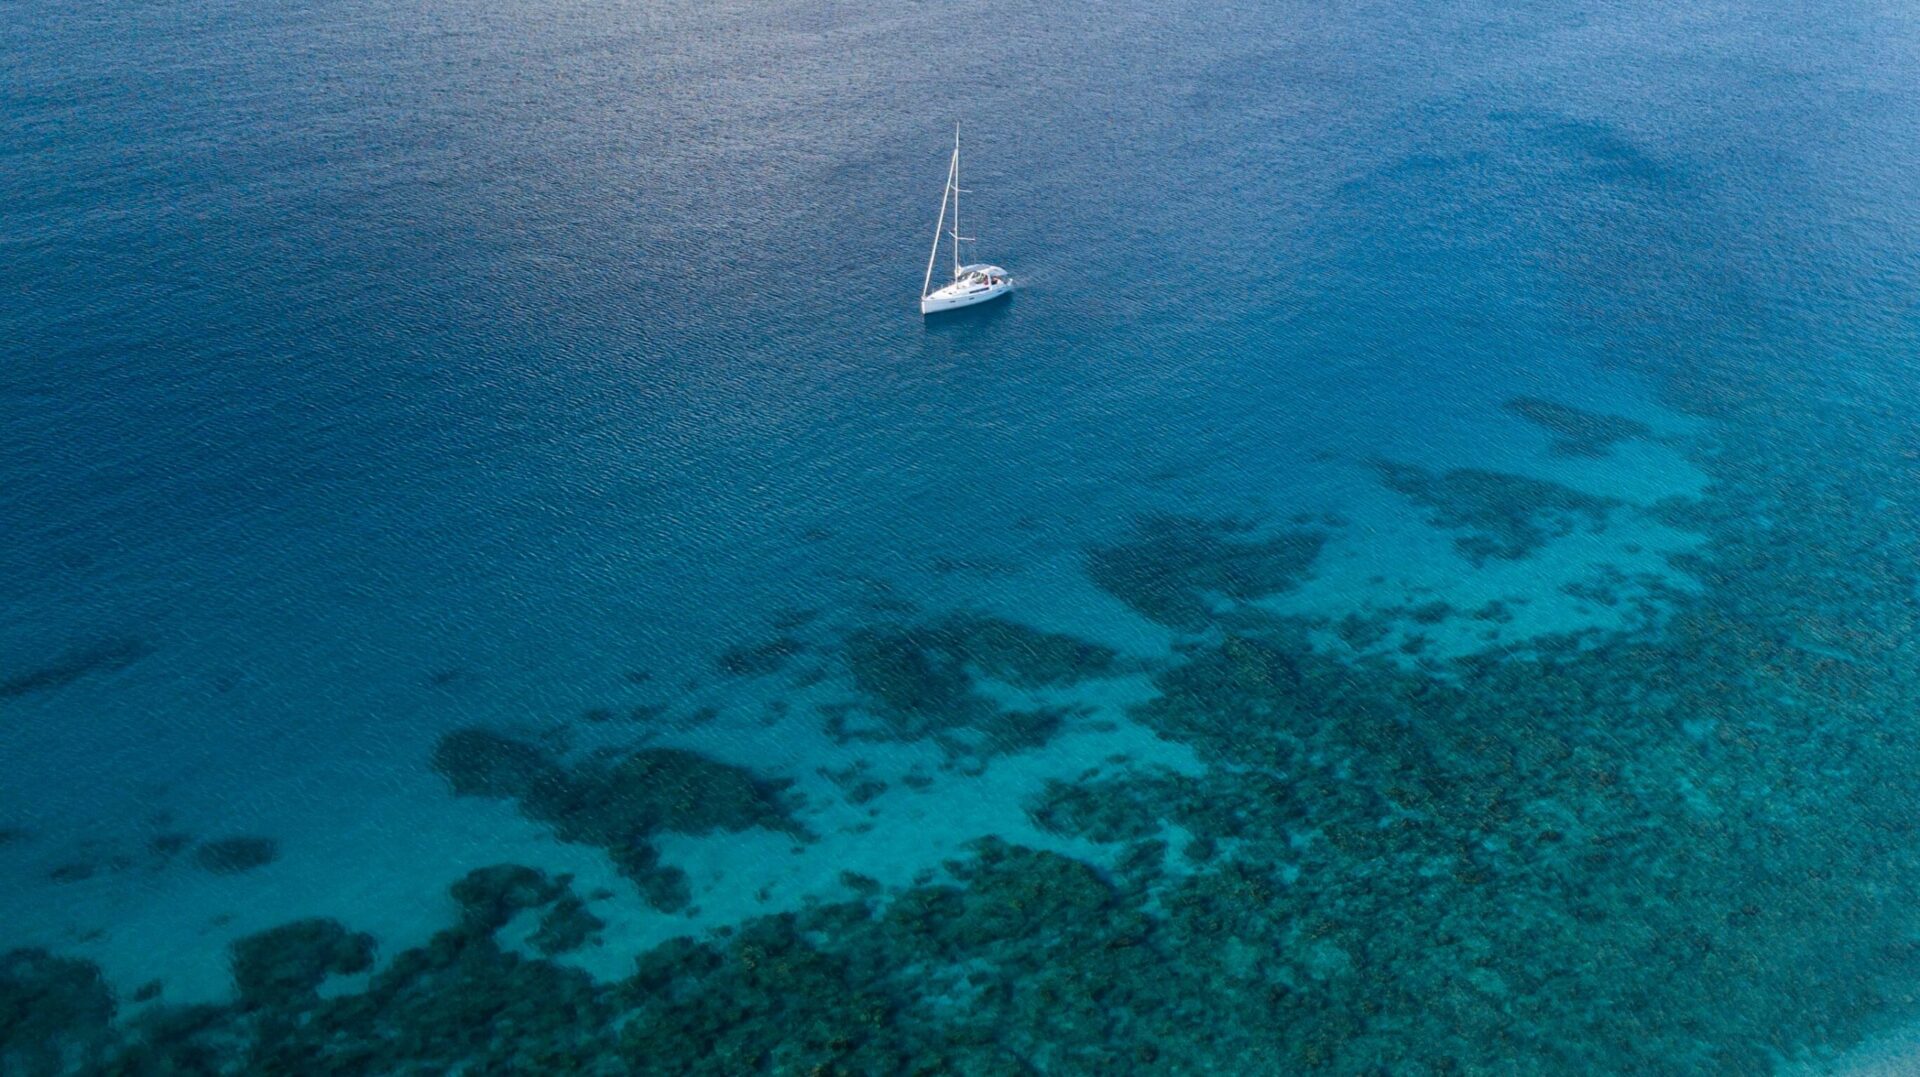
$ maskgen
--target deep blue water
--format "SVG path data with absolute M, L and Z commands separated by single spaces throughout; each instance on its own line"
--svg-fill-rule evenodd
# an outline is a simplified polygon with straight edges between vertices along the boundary
M 1897 428 L 1909 400 L 1920 203 L 1920 38 L 1897 7 L 1455 4 L 984 6 L 417 3 L 308 5 L 170 0 L 100 6 L 13 0 L 0 16 L 0 675 L 0 874 L 0 941 L 98 960 L 126 1015 L 139 983 L 166 979 L 174 1002 L 221 996 L 232 939 L 304 915 L 371 929 L 388 956 L 450 917 L 443 890 L 466 869 L 506 859 L 620 877 L 498 802 L 453 797 L 426 761 L 447 730 L 572 728 L 572 749 L 645 742 L 689 747 L 806 790 L 823 851 L 767 868 L 784 841 L 701 835 L 664 848 L 693 871 L 691 917 L 613 897 L 604 974 L 656 940 L 844 894 L 842 863 L 898 888 L 982 834 L 1038 842 L 1024 799 L 1123 748 L 1197 774 L 1218 763 L 1126 717 L 1149 683 L 1084 689 L 1102 727 L 942 774 L 934 814 L 836 804 L 821 771 L 864 760 L 887 778 L 942 765 L 931 743 L 832 743 L 813 704 L 846 682 L 832 647 L 864 621 L 983 609 L 1162 663 L 1182 638 L 1089 583 L 1086 554 L 1155 512 L 1250 522 L 1334 521 L 1311 582 L 1277 600 L 1288 613 L 1324 617 L 1441 597 L 1463 610 L 1504 595 L 1530 602 L 1499 639 L 1461 631 L 1440 649 L 1525 648 L 1535 632 L 1620 628 L 1620 609 L 1566 591 L 1605 564 L 1691 595 L 1723 578 L 1674 560 L 1717 536 L 1640 515 L 1481 565 L 1456 554 L 1449 529 L 1382 485 L 1378 460 L 1526 475 L 1640 508 L 1706 491 L 1717 445 L 1764 441 L 1767 393 L 1806 406 L 1808 385 Z M 933 321 L 913 312 L 952 121 L 965 123 L 968 232 L 1020 282 L 1009 303 Z M 806 642 L 826 686 L 715 672 L 715 658 L 792 610 L 818 610 Z M 1548 434 L 1502 406 L 1521 396 L 1635 421 L 1651 432 L 1584 457 L 1553 453 Z M 163 834 L 273 836 L 275 863 L 224 875 L 152 851 Z M 1907 1016 L 1892 1002 L 1832 1031 L 1839 1044 Z M 611 728 L 581 715 L 647 703 L 673 712 Z M 1746 411 L 1698 409 L 1701 384 Z M 1106 871 L 1113 850 L 1059 840 Z M 1715 519 L 1732 528 L 1748 509 L 1725 494 Z M 1858 452 L 1892 451 L 1867 427 Z

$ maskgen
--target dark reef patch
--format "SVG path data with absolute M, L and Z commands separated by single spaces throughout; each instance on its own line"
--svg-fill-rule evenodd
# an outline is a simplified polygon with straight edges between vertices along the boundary
M 1514 619 L 1511 604 L 1505 600 L 1496 599 L 1489 602 L 1468 614 L 1474 620 L 1500 624 L 1511 623 Z
M 818 619 L 822 611 L 817 608 L 793 608 L 775 611 L 769 618 L 769 625 L 777 633 L 789 633 L 802 629 Z
M 0 673 L 0 701 L 64 687 L 86 676 L 117 671 L 152 653 L 154 647 L 146 641 L 132 638 L 116 638 L 79 645 L 62 653 L 44 665 L 10 673 Z
M 575 950 L 593 940 L 606 925 L 572 892 L 570 875 L 550 878 L 537 869 L 515 864 L 499 864 L 473 870 L 452 886 L 451 893 L 461 910 L 461 929 L 474 934 L 492 934 L 524 910 L 543 910 L 536 930 L 528 939 L 539 952 L 550 956 Z
M 689 895 L 684 872 L 661 864 L 651 839 L 662 831 L 696 835 L 761 827 L 806 838 L 805 829 L 794 819 L 783 796 L 788 783 L 764 781 L 744 769 L 682 749 L 654 748 L 600 754 L 568 766 L 537 746 L 489 730 L 470 728 L 445 733 L 432 755 L 432 765 L 448 782 L 454 793 L 514 800 L 523 815 L 548 825 L 559 840 L 601 847 L 655 906 L 670 911 L 686 906 Z
M 962 661 L 943 646 L 938 636 L 921 628 L 861 630 L 847 639 L 844 653 L 856 689 L 870 711 L 882 718 L 891 732 L 900 739 L 913 739 L 949 728 L 974 724 L 992 709 L 990 703 L 976 692 Z
M 569 892 L 556 900 L 541 918 L 537 931 L 530 937 L 530 941 L 537 950 L 548 956 L 574 951 L 593 940 L 605 926 L 604 921 L 587 909 L 584 902 Z
M 369 934 L 351 932 L 335 919 L 313 918 L 296 921 L 238 939 L 231 946 L 232 971 L 242 1006 L 256 1008 L 291 1008 L 314 1002 L 319 986 L 331 975 L 362 973 L 372 966 L 376 941 Z
M 631 1072 L 617 1052 L 616 1020 L 622 988 L 597 985 L 585 973 L 503 950 L 493 935 L 517 909 L 550 905 L 547 942 L 560 952 L 577 943 L 586 922 L 570 904 L 566 884 L 529 869 L 504 864 L 472 873 L 454 887 L 462 919 L 420 947 L 400 953 L 362 989 L 323 999 L 317 989 L 330 975 L 363 972 L 372 967 L 373 941 L 330 920 L 302 920 L 242 939 L 233 947 L 233 968 L 241 1000 L 232 1006 L 152 1006 L 127 1025 L 102 1070 L 117 1073 Z M 640 1069 L 658 1073 L 679 1068 L 641 1060 Z
M 85 861 L 75 861 L 58 865 L 47 872 L 48 880 L 57 883 L 72 883 L 84 881 L 93 878 L 97 872 L 96 864 Z
M 153 835 L 148 842 L 148 851 L 154 857 L 161 860 L 169 860 L 190 848 L 195 840 L 193 836 L 184 832 L 168 831 Z
M 24 828 L 8 826 L 0 826 L 0 848 L 23 843 L 27 841 L 32 837 L 32 833 Z
M 1387 641 L 1394 629 L 1394 621 L 1392 617 L 1377 611 L 1360 612 L 1351 610 L 1334 623 L 1332 631 L 1357 652 L 1367 650 Z
M 1148 795 L 1149 790 L 1159 794 L 1157 783 L 1138 777 L 1121 780 L 1063 782 L 1052 779 L 1028 807 L 1028 814 L 1042 830 L 1108 843 L 1122 843 L 1151 838 L 1160 834 L 1169 813 L 1162 801 L 1165 795 Z
M 1638 421 L 1618 416 L 1594 413 L 1538 397 L 1516 396 L 1502 404 L 1504 410 L 1540 427 L 1553 436 L 1549 451 L 1558 456 L 1595 458 L 1605 456 L 1618 441 L 1652 437 L 1652 429 Z
M 1049 632 L 996 616 L 957 612 L 932 625 L 931 641 L 956 660 L 990 677 L 1024 689 L 1059 687 L 1109 675 L 1115 671 L 1118 655 L 1110 648 L 1061 633 Z
M 847 637 L 843 652 L 862 711 L 877 722 L 858 726 L 850 709 L 842 708 L 828 713 L 828 732 L 840 739 L 937 740 L 951 756 L 981 760 L 994 754 L 1023 750 L 1046 742 L 1075 711 L 1057 706 L 1004 707 L 979 689 L 979 679 L 991 680 L 1022 691 L 1056 688 L 1117 673 L 1118 654 L 1101 645 L 985 614 L 957 613 L 935 621 L 861 629 Z
M 1605 529 L 1610 512 L 1622 504 L 1618 499 L 1587 494 L 1551 481 L 1473 468 L 1452 469 L 1440 474 L 1415 465 L 1379 460 L 1374 465 L 1385 485 L 1427 510 L 1427 521 L 1437 528 L 1467 532 L 1455 541 L 1455 548 L 1477 567 L 1490 559 L 1517 560 L 1526 558 L 1546 542 L 1574 533 L 1580 526 L 1596 532 Z
M 30 1075 L 83 1071 L 98 1063 L 109 1042 L 110 1024 L 117 1008 L 98 966 L 86 960 L 58 957 L 38 948 L 21 948 L 0 955 L 0 1073 Z
M 1094 584 L 1149 619 L 1176 629 L 1198 630 L 1214 619 L 1221 601 L 1249 601 L 1292 590 L 1310 570 L 1327 539 L 1324 531 L 1305 529 L 1288 530 L 1263 537 L 1253 535 L 1251 525 L 1236 521 L 1157 515 L 1139 518 L 1131 535 L 1119 544 L 1092 547 L 1086 554 L 1086 570 Z
M 208 1071 L 212 1073 L 458 1071 L 477 1073 L 993 1073 L 1106 1073 L 1198 1065 L 1192 1028 L 1208 1002 L 1193 977 L 1164 970 L 1154 922 L 1089 866 L 1048 853 L 984 840 L 971 859 L 952 864 L 953 885 L 918 885 L 881 907 L 867 898 L 754 920 L 708 942 L 677 939 L 641 954 L 626 982 L 600 985 L 578 970 L 502 950 L 490 918 L 467 920 L 393 959 L 363 990 L 323 999 L 312 990 L 331 972 L 360 965 L 363 947 L 331 921 L 300 921 L 261 935 L 244 1005 L 154 1009 L 131 1023 L 108 1071 Z M 851 890 L 872 894 L 872 880 L 853 877 Z
M 609 853 L 621 873 L 632 882 L 648 904 L 661 912 L 674 913 L 690 908 L 692 900 L 691 880 L 683 869 L 661 862 L 657 848 L 649 841 L 641 840 L 610 849 Z
M 871 767 L 867 761 L 862 760 L 841 769 L 819 768 L 818 773 L 832 781 L 843 791 L 849 803 L 858 805 L 867 803 L 885 793 L 889 787 L 888 783 L 869 774 Z
M 1114 889 L 1083 863 L 987 840 L 974 860 L 953 865 L 961 885 L 915 887 L 878 912 L 864 899 L 753 921 L 726 941 L 669 943 L 642 956 L 624 992 L 637 1011 L 619 1041 L 623 1059 L 643 1068 L 671 1058 L 667 1072 L 708 1075 L 754 1072 L 915 1073 L 1126 1072 L 1158 1056 L 1147 1044 L 1169 1026 L 1137 1007 L 1154 958 L 1144 919 L 1120 906 Z
M 789 635 L 782 634 L 756 644 L 739 644 L 726 648 L 716 659 L 716 666 L 721 672 L 734 676 L 765 676 L 778 672 L 794 657 L 805 652 L 808 646 L 802 641 Z
M 563 840 L 612 847 L 662 831 L 697 835 L 720 831 L 739 831 L 757 827 L 792 832 L 797 828 L 780 799 L 781 786 L 756 778 L 747 770 L 680 749 L 648 747 L 610 764 L 592 760 L 568 770 L 564 781 L 540 782 L 521 801 L 527 815 L 551 824 Z
M 198 867 L 214 874 L 229 875 L 247 872 L 274 862 L 279 856 L 279 842 L 275 839 L 266 837 L 243 835 L 206 842 L 194 850 L 193 860 Z
M 449 892 L 461 910 L 460 925 L 469 932 L 490 933 L 503 926 L 522 910 L 537 909 L 558 899 L 567 890 L 565 885 L 550 879 L 541 870 L 517 864 L 498 864 L 472 870 L 452 885 Z
M 512 798 L 522 797 L 537 784 L 561 778 L 558 769 L 541 748 L 482 728 L 464 728 L 444 734 L 437 742 L 430 761 L 433 769 L 446 779 L 455 795 Z

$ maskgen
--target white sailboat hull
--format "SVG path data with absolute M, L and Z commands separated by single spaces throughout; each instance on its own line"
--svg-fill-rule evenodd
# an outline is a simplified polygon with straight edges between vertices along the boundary
M 1003 280 L 998 283 L 985 285 L 975 285 L 959 282 L 934 291 L 921 299 L 921 310 L 924 315 L 962 308 L 989 301 L 1008 294 L 1012 289 L 1011 280 Z

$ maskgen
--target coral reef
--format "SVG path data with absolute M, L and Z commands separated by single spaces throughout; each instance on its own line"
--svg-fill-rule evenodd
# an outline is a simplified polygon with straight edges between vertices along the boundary
M 843 654 L 864 711 L 879 723 L 857 728 L 845 710 L 829 716 L 829 731 L 844 739 L 938 740 L 951 756 L 978 762 L 998 753 L 1019 751 L 1045 743 L 1075 711 L 1057 706 L 1006 708 L 979 690 L 979 680 L 991 680 L 1017 690 L 1034 691 L 1065 686 L 1118 673 L 1119 655 L 1102 645 L 984 614 L 958 613 L 930 622 L 863 628 L 846 638 Z
M 798 827 L 779 800 L 780 787 L 760 780 L 746 770 L 677 748 L 652 748 L 636 751 L 610 764 L 591 759 L 567 771 L 563 780 L 536 783 L 521 800 L 522 809 L 531 817 L 550 824 L 563 840 L 614 848 L 663 830 L 698 835 L 720 830 L 737 831 L 756 827 L 793 832 Z
M 16 949 L 0 956 L 0 1073 L 35 1076 L 74 1072 L 97 1059 L 108 1043 L 115 1004 L 97 965 L 82 960 L 55 956 L 42 949 Z
M 1097 842 L 1120 843 L 1152 838 L 1160 833 L 1167 815 L 1163 802 L 1169 798 L 1158 782 L 1142 775 L 1119 779 L 1066 781 L 1050 780 L 1028 808 L 1029 816 L 1041 830 L 1084 837 Z
M 339 921 L 323 917 L 296 921 L 236 940 L 231 947 L 233 976 L 241 1005 L 252 1008 L 291 1008 L 311 1001 L 328 975 L 362 973 L 371 967 L 376 946 L 370 934 L 349 932 Z
M 605 922 L 591 912 L 580 898 L 569 893 L 558 898 L 542 917 L 537 930 L 530 938 L 530 942 L 542 953 L 550 956 L 575 950 L 591 941 L 605 926 Z
M 193 844 L 194 838 L 190 834 L 174 831 L 158 833 L 150 838 L 148 844 L 148 851 L 155 857 L 162 860 L 168 860 L 182 853 Z
M 1618 441 L 1649 438 L 1653 431 L 1643 423 L 1619 416 L 1599 414 L 1541 398 L 1523 395 L 1508 399 L 1503 405 L 1504 410 L 1545 430 L 1554 437 L 1548 449 L 1555 455 L 1577 457 L 1604 457 Z
M 197 867 L 214 874 L 225 875 L 244 873 L 271 863 L 279 858 L 279 842 L 273 838 L 249 835 L 241 835 L 214 840 L 202 844 L 194 850 L 193 859 Z
M 1514 560 L 1526 558 L 1548 541 L 1569 535 L 1582 526 L 1595 531 L 1606 528 L 1610 512 L 1621 504 L 1617 499 L 1588 494 L 1551 481 L 1474 468 L 1458 468 L 1439 473 L 1411 464 L 1381 460 L 1374 465 L 1386 485 L 1426 510 L 1428 522 L 1438 528 L 1467 532 L 1455 542 L 1456 549 L 1477 567 L 1491 558 Z
M 763 676 L 775 673 L 784 667 L 791 658 L 804 652 L 807 648 L 804 642 L 791 636 L 783 634 L 756 644 L 739 644 L 726 649 L 716 658 L 716 665 L 722 672 L 735 676 Z
M 609 854 L 622 874 L 632 881 L 648 904 L 659 911 L 670 913 L 682 911 L 690 906 L 692 898 L 691 881 L 682 869 L 661 862 L 657 848 L 650 842 L 642 840 L 609 849 Z
M 540 959 L 523 958 L 502 948 L 490 932 L 456 927 L 439 933 L 427 945 L 401 953 L 362 990 L 328 999 L 299 991 L 268 996 L 255 1006 L 158 1008 L 135 1027 L 109 1069 L 120 1072 L 279 1073 L 505 1072 L 590 1072 L 596 1058 L 602 1073 L 615 1057 L 609 990 L 594 984 L 585 973 Z
M 514 864 L 498 864 L 472 870 L 451 886 L 450 893 L 461 911 L 460 924 L 468 932 L 491 933 L 503 926 L 522 910 L 541 908 L 559 899 L 567 890 L 567 886 L 552 880 L 538 869 Z
M 1674 398 L 1724 421 L 1697 461 L 1712 478 L 1706 495 L 1657 510 L 1704 536 L 1701 548 L 1672 560 L 1699 588 L 1658 594 L 1667 614 L 1409 666 L 1361 651 L 1401 629 L 1463 616 L 1492 627 L 1512 620 L 1516 596 L 1462 614 L 1427 602 L 1316 622 L 1245 608 L 1310 569 L 1317 538 L 1280 551 L 1241 526 L 1145 523 L 1134 541 L 1089 552 L 1088 571 L 1113 595 L 1184 634 L 1131 720 L 1194 753 L 1204 768 L 1179 773 L 1119 759 L 1035 795 L 1028 812 L 1042 831 L 1108 845 L 1102 865 L 988 839 L 940 875 L 894 891 L 850 872 L 836 886 L 856 900 L 806 907 L 647 950 L 617 984 L 502 947 L 494 933 L 517 916 L 538 917 L 533 948 L 561 952 L 592 940 L 592 916 L 558 878 L 504 864 L 456 883 L 457 923 L 337 998 L 314 987 L 364 959 L 356 935 L 324 920 L 270 931 L 233 1007 L 151 1007 L 117 1029 L 91 966 L 35 952 L 0 967 L 0 1047 L 10 1065 L 68 1064 L 116 1036 L 109 1072 L 1178 1073 L 1766 1073 L 1920 1014 L 1912 984 L 1920 977 L 1920 749 L 1915 517 L 1920 516 L 1920 433 L 1897 412 L 1809 391 L 1776 364 L 1718 367 L 1707 357 L 1669 387 Z M 620 753 L 576 763 L 500 734 L 463 730 L 434 753 L 455 792 L 511 799 L 566 839 L 603 846 L 660 904 L 686 900 L 686 879 L 658 863 L 654 834 L 797 825 L 773 788 L 752 774 L 684 752 Z M 1119 668 L 1115 657 L 968 620 L 971 616 L 873 627 L 847 641 L 858 703 L 893 737 L 978 738 L 1001 721 L 1031 740 L 1063 716 L 999 705 L 1000 689 L 1048 689 Z M 1614 503 L 1520 476 L 1383 465 L 1381 475 L 1480 558 L 1521 557 L 1558 534 L 1604 525 Z M 1605 570 L 1575 586 L 1580 599 L 1627 608 L 1648 582 Z
M 1064 686 L 1114 673 L 1119 656 L 1110 648 L 1061 633 L 1048 632 L 999 617 L 972 613 L 955 613 L 933 624 L 927 635 L 929 643 L 980 674 L 1025 689 Z
M 85 881 L 94 877 L 97 871 L 96 864 L 84 861 L 75 861 L 58 865 L 46 872 L 46 879 L 56 883 L 72 883 Z
M 1325 542 L 1325 532 L 1307 529 L 1286 530 L 1267 537 L 1253 537 L 1251 525 L 1238 521 L 1155 515 L 1137 520 L 1132 535 L 1118 544 L 1093 547 L 1086 555 L 1086 569 L 1094 584 L 1146 617 L 1173 628 L 1191 630 L 1206 626 L 1222 600 L 1247 601 L 1292 590 L 1308 572 Z
M 146 641 L 131 637 L 102 640 L 77 646 L 60 654 L 44 665 L 0 676 L 0 701 L 63 687 L 89 675 L 117 671 L 152 653 L 154 647 Z
M 992 711 L 992 704 L 976 692 L 962 660 L 949 651 L 936 633 L 908 628 L 860 630 L 847 639 L 844 653 L 855 688 L 872 713 L 880 717 L 894 736 L 910 740 L 947 729 L 976 724 Z
M 673 943 L 644 955 L 626 989 L 639 1014 L 621 1038 L 627 1060 L 653 1072 L 716 1074 L 751 1072 L 868 1072 L 913 1073 L 1113 1072 L 1143 1060 L 1158 1021 L 1128 1010 L 1152 979 L 1145 919 L 1125 909 L 1112 887 L 1084 863 L 988 840 L 974 859 L 954 866 L 961 885 L 916 887 L 884 906 L 858 901 L 755 921 L 723 944 Z
M 694 834 L 763 828 L 807 836 L 782 799 L 786 783 L 765 782 L 743 769 L 682 749 L 650 748 L 604 757 L 595 756 L 568 767 L 537 746 L 484 729 L 468 728 L 445 733 L 432 753 L 432 765 L 447 781 L 455 794 L 514 800 L 523 815 L 548 825 L 559 840 L 602 847 L 654 906 L 670 911 L 686 906 L 689 895 L 684 873 L 661 864 L 651 839 L 660 832 Z
M 571 890 L 571 877 L 565 875 L 550 879 L 540 870 L 515 864 L 499 864 L 473 870 L 453 885 L 450 892 L 461 910 L 460 925 L 466 932 L 491 934 L 501 928 L 522 911 L 544 910 L 529 942 L 542 953 L 550 956 L 575 950 L 591 941 L 606 926 Z
M 431 760 L 432 768 L 446 779 L 455 795 L 512 798 L 524 796 L 535 786 L 544 782 L 562 780 L 563 774 L 541 748 L 482 728 L 464 728 L 444 734 L 436 743 Z

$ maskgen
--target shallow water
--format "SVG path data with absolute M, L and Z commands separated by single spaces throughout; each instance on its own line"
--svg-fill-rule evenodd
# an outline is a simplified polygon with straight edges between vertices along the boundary
M 851 5 L 245 5 L 164 1 L 117 11 L 29 1 L 1 20 L 0 131 L 0 836 L 0 998 L 55 999 L 0 1030 L 9 1066 L 188 1065 L 243 1071 L 323 1056 L 341 1070 L 496 1066 L 871 1072 L 1722 1071 L 1837 1065 L 1861 1041 L 1898 1046 L 1917 1009 L 1912 684 L 1916 220 L 1916 35 L 1895 10 L 1355 6 L 867 9 Z M 1021 283 L 1009 303 L 927 321 L 912 306 L 953 112 L 965 116 L 968 232 Z M 572 877 L 561 889 L 468 872 L 503 863 Z M 523 1007 L 515 1035 L 491 1033 L 498 999 Z

